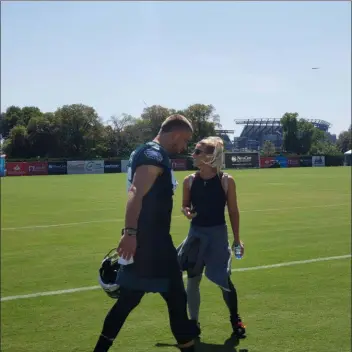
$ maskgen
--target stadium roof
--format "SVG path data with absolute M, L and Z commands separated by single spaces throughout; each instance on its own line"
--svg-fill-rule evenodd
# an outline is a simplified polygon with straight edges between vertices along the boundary
M 226 130 L 216 129 L 215 132 L 221 134 L 233 134 L 234 132 L 234 130 Z
M 265 118 L 257 119 L 259 118 L 255 118 L 253 119 L 235 119 L 236 124 L 244 125 L 255 125 L 259 124 L 261 125 L 265 124 L 276 125 L 281 125 L 281 119 L 271 118 Z M 313 124 L 314 125 L 321 125 L 326 127 L 327 128 L 328 128 L 332 125 L 328 122 L 323 120 L 317 119 L 304 119 L 307 121 Z
M 239 125 L 245 125 L 243 130 L 241 136 L 253 137 L 259 133 L 270 133 L 274 134 L 282 131 L 281 119 L 269 118 L 264 118 L 258 119 L 257 117 L 253 119 L 234 119 L 235 123 Z M 304 119 L 311 123 L 316 127 L 324 131 L 326 131 L 330 128 L 331 124 L 323 120 L 317 119 Z

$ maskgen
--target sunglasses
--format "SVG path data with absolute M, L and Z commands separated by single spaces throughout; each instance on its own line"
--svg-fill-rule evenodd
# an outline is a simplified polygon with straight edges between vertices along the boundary
M 196 155 L 200 155 L 201 154 L 205 152 L 201 150 L 196 148 L 193 153 Z

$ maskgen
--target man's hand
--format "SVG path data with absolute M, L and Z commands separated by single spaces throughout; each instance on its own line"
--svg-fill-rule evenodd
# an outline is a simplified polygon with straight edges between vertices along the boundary
M 183 207 L 182 209 L 181 207 L 181 212 L 190 220 L 194 218 L 197 214 L 196 212 L 192 212 L 190 208 L 191 207 Z
M 118 255 L 126 260 L 128 260 L 135 255 L 137 245 L 136 236 L 134 235 L 132 236 L 124 234 L 121 239 L 119 244 L 117 248 L 117 251 Z
M 232 249 L 233 253 L 235 251 L 235 247 L 239 245 L 241 248 L 241 256 L 245 255 L 244 254 L 244 243 L 242 241 L 238 242 L 234 241 L 232 245 Z

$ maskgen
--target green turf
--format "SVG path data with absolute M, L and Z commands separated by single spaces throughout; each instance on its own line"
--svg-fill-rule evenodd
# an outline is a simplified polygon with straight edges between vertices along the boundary
M 21 177 L 1 178 L 1 297 L 97 285 L 97 269 L 104 254 L 117 244 L 123 224 L 125 196 L 125 174 L 107 174 L 103 175 L 89 175 Z M 233 260 L 233 268 L 248 267 L 351 254 L 351 189 L 350 168 L 327 168 L 312 168 L 230 171 L 236 178 L 241 216 L 241 234 L 246 246 L 246 257 L 241 261 Z M 247 324 L 248 336 L 235 350 L 246 349 L 250 352 L 349 352 L 351 344 L 351 266 L 350 258 L 291 266 L 233 273 L 233 280 L 239 292 L 240 312 Z M 22 352 L 92 351 L 104 318 L 113 301 L 99 289 L 90 291 L 1 302 L 1 351 Z M 158 295 L 147 295 L 125 324 L 117 341 L 111 351 L 131 352 L 176 351 L 174 347 L 155 347 L 156 343 L 173 343 L 164 303 Z M 219 289 L 204 277 L 202 284 L 201 323 L 203 328 L 202 342 L 197 351 L 209 352 L 236 351 L 221 346 L 230 335 L 228 315 Z M 175 244 L 179 244 L 187 233 L 188 221 L 180 214 L 181 188 L 177 189 L 175 197 L 172 231 Z M 175 174 L 181 183 L 185 174 L 180 172 Z

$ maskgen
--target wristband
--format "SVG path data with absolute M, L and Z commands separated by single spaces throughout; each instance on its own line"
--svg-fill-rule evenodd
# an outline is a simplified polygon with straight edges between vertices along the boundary
M 137 233 L 138 232 L 137 229 L 131 228 L 123 228 L 122 231 L 122 235 L 126 235 L 125 234 L 129 236 L 135 236 Z

